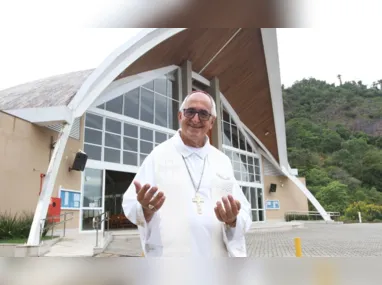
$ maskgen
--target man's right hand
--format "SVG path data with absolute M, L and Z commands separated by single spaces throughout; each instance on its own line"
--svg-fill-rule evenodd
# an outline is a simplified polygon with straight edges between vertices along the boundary
M 148 222 L 151 220 L 155 213 L 157 211 L 161 208 L 165 200 L 165 197 L 163 192 L 159 192 L 153 199 L 154 194 L 158 191 L 158 187 L 152 187 L 148 184 L 145 184 L 143 187 L 138 181 L 134 181 L 135 189 L 136 187 L 137 199 L 138 201 L 142 206 L 146 222 Z

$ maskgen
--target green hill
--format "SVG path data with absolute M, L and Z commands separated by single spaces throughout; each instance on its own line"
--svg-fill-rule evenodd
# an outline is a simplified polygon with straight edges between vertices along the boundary
M 366 211 L 370 211 L 370 207 L 381 214 L 372 214 L 370 220 L 377 220 L 382 219 L 382 91 L 375 87 L 369 88 L 360 82 L 346 82 L 339 86 L 310 78 L 301 80 L 288 88 L 283 88 L 284 105 L 286 120 L 287 143 L 290 163 L 292 167 L 299 169 L 300 175 L 306 177 L 308 187 L 327 211 L 339 211 L 350 219 L 354 219 L 355 209 L 359 211 L 359 207 L 368 207 Z

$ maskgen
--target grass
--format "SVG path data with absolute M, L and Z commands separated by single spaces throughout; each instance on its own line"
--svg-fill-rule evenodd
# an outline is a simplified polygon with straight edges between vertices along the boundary
M 10 239 L 0 239 L 0 244 L 23 244 L 27 242 L 27 238 L 14 238 Z M 52 239 L 51 236 L 46 236 L 41 238 L 43 239 L 41 240 L 50 240 Z M 53 236 L 53 239 L 56 238 L 60 237 L 58 236 Z

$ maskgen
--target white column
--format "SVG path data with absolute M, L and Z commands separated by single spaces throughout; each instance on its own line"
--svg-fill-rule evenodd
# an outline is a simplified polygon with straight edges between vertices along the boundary
M 65 124 L 60 134 L 55 146 L 46 174 L 40 195 L 34 215 L 34 217 L 28 239 L 27 245 L 31 246 L 35 246 L 39 245 L 40 241 L 40 230 L 41 220 L 46 218 L 50 201 L 53 191 L 56 179 L 63 155 L 69 136 L 74 119 L 71 119 L 70 123 Z M 44 226 L 45 222 L 41 225 Z

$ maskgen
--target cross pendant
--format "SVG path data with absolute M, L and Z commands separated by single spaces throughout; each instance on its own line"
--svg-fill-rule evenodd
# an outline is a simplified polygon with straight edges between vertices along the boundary
M 198 194 L 194 196 L 196 197 L 192 199 L 194 200 L 192 200 L 195 204 L 196 202 L 197 208 L 197 210 L 198 214 L 202 214 L 201 202 L 202 203 L 204 203 L 204 201 L 202 197 L 201 198 Z

